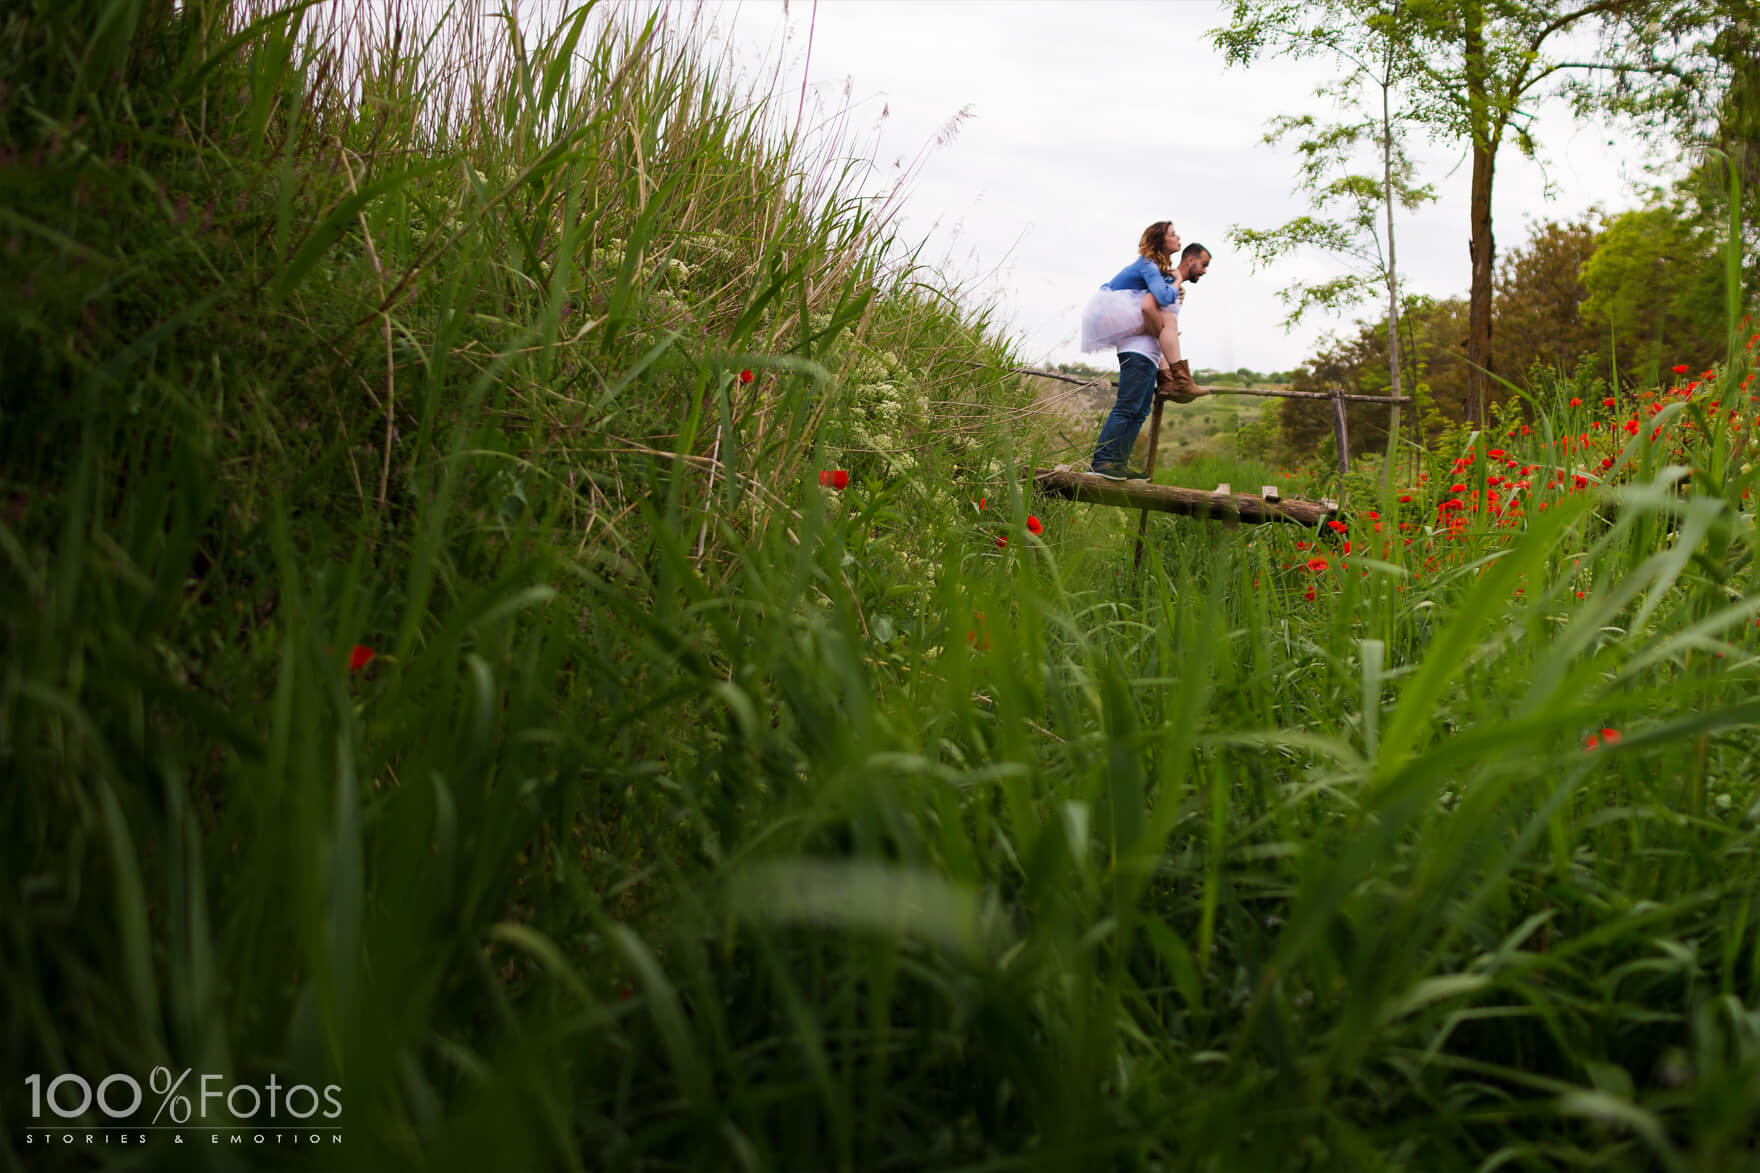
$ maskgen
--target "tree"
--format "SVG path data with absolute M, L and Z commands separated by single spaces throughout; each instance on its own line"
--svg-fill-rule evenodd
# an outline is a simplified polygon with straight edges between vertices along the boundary
M 1440 301 L 1421 296 L 1404 296 L 1399 307 L 1397 344 L 1402 385 L 1421 405 L 1432 404 L 1448 417 L 1458 418 L 1466 394 L 1465 363 L 1462 354 L 1467 306 L 1459 298 Z M 1392 385 L 1387 314 L 1377 319 L 1357 322 L 1353 336 L 1326 338 L 1320 349 L 1292 374 L 1291 388 L 1300 391 L 1325 391 L 1337 386 L 1356 394 L 1385 395 Z M 1280 416 L 1283 446 L 1290 456 L 1299 458 L 1316 450 L 1333 432 L 1331 404 L 1294 399 L 1282 402 Z M 1389 435 L 1389 418 L 1373 405 L 1350 402 L 1345 411 L 1353 455 L 1385 449 Z M 1424 422 L 1419 411 L 1412 424 L 1421 431 Z
M 1600 233 L 1590 217 L 1568 224 L 1553 222 L 1532 226 L 1526 246 L 1508 255 L 1499 268 L 1492 318 L 1504 369 L 1516 376 L 1538 366 L 1569 374 L 1575 372 L 1584 356 L 1591 356 L 1591 369 L 1605 374 L 1609 339 L 1606 327 L 1584 316 L 1582 307 L 1589 294 L 1580 273 L 1595 252 Z
M 1700 13 L 1678 0 L 1406 0 L 1404 17 L 1393 27 L 1390 41 L 1401 59 L 1390 71 L 1404 91 L 1406 116 L 1427 126 L 1435 138 L 1466 142 L 1471 155 L 1469 246 L 1471 265 L 1466 352 L 1470 364 L 1467 417 L 1483 425 L 1493 364 L 1492 309 L 1495 250 L 1492 215 L 1496 157 L 1511 136 L 1525 155 L 1537 151 L 1528 105 L 1553 93 L 1568 99 L 1579 115 L 1602 109 L 1636 116 L 1665 107 L 1706 54 L 1709 42 L 1686 35 L 1723 19 L 1723 9 L 1745 5 L 1752 0 L 1722 0 L 1714 12 Z M 1248 64 L 1267 51 L 1330 35 L 1327 29 L 1358 18 L 1362 0 L 1323 0 L 1297 5 L 1261 0 L 1236 0 L 1231 26 L 1214 34 L 1230 63 Z M 1597 48 L 1581 58 L 1551 55 L 1572 33 L 1598 32 Z
M 1677 190 L 1673 202 L 1654 201 L 1650 206 L 1612 218 L 1583 269 L 1583 282 L 1587 295 L 1582 312 L 1606 337 L 1610 334 L 1626 378 L 1639 383 L 1655 383 L 1667 367 L 1683 362 L 1697 369 L 1722 356 L 1727 342 L 1725 323 L 1725 270 L 1718 257 L 1722 242 L 1715 211 L 1709 214 Z
M 1435 104 L 1435 127 L 1444 134 L 1465 134 L 1471 150 L 1470 239 L 1471 271 L 1467 349 L 1469 375 L 1467 417 L 1484 425 L 1492 360 L 1492 302 L 1495 243 L 1491 222 L 1496 156 L 1507 135 L 1513 133 L 1523 154 L 1532 157 L 1537 148 L 1522 105 L 1545 95 L 1544 83 L 1559 77 L 1558 91 L 1583 115 L 1598 106 L 1639 111 L 1654 87 L 1632 87 L 1632 77 L 1666 79 L 1680 74 L 1676 60 L 1662 51 L 1660 38 L 1642 34 L 1665 5 L 1654 0 L 1533 0 L 1521 4 L 1494 0 L 1467 0 L 1459 4 L 1443 2 L 1431 6 L 1424 41 L 1423 91 Z M 1600 25 L 1602 51 L 1584 60 L 1560 60 L 1547 56 L 1547 47 L 1586 25 Z M 1616 24 L 1629 30 L 1624 54 L 1605 34 Z M 1600 89 L 1588 75 L 1612 73 L 1620 84 L 1611 92 Z
M 1337 0 L 1350 11 L 1348 19 L 1311 25 L 1296 19 L 1271 22 L 1237 34 L 1235 27 L 1212 34 L 1230 60 L 1249 60 L 1263 50 L 1267 38 L 1289 56 L 1327 55 L 1346 67 L 1338 79 L 1317 91 L 1356 117 L 1320 125 L 1311 114 L 1274 118 L 1267 142 L 1298 136 L 1302 179 L 1317 215 L 1301 216 L 1274 230 L 1231 228 L 1230 239 L 1253 254 L 1256 265 L 1303 246 L 1317 246 L 1352 259 L 1356 269 L 1330 281 L 1294 287 L 1282 293 L 1292 321 L 1316 306 L 1334 309 L 1364 301 L 1378 284 L 1386 288 L 1386 337 L 1390 395 L 1402 395 L 1399 337 L 1399 290 L 1395 227 L 1395 204 L 1409 209 L 1434 198 L 1433 189 L 1418 184 L 1398 130 L 1407 114 L 1395 112 L 1393 95 L 1412 59 L 1403 47 L 1408 38 L 1406 0 Z M 1356 170 L 1364 143 L 1378 149 L 1378 176 Z M 1388 435 L 1398 437 L 1400 413 L 1397 403 L 1391 408 Z M 1237 27 L 1246 0 L 1236 7 Z
M 1725 306 L 1727 342 L 1737 341 L 1737 321 L 1760 290 L 1760 3 L 1755 0 L 1667 0 L 1644 26 L 1624 29 L 1631 53 L 1642 53 L 1657 41 L 1691 44 L 1692 69 L 1676 73 L 1662 100 L 1646 102 L 1616 91 L 1615 104 L 1639 115 L 1639 126 L 1654 140 L 1668 139 L 1687 149 L 1680 154 L 1698 159 L 1683 183 L 1708 219 L 1715 218 L 1725 243 L 1723 287 L 1731 294 Z

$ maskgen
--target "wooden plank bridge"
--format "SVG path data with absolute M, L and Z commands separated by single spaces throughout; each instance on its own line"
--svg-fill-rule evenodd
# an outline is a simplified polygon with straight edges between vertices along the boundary
M 1226 483 L 1210 491 L 1154 484 L 1150 480 L 1116 481 L 1066 465 L 1033 472 L 1034 489 L 1078 501 L 1141 510 L 1135 547 L 1135 564 L 1141 566 L 1149 512 L 1156 511 L 1220 520 L 1229 525 L 1284 522 L 1314 528 L 1338 514 L 1338 502 L 1285 497 L 1273 486 L 1264 486 L 1258 495 L 1234 492 Z M 1353 395 L 1336 388 L 1327 393 L 1266 390 L 1245 393 L 1264 396 L 1331 400 L 1341 473 L 1348 471 L 1349 449 L 1344 406 L 1347 401 L 1364 401 L 1390 404 L 1396 416 L 1400 405 L 1411 402 L 1408 397 Z M 1144 471 L 1153 474 L 1165 402 L 1158 396 L 1154 404 Z M 1016 373 L 1091 385 L 1099 380 L 1079 380 L 1058 372 L 1018 368 Z
M 1065 465 L 1033 472 L 1034 486 L 1040 491 L 1077 501 L 1250 524 L 1284 522 L 1315 528 L 1338 513 L 1337 502 L 1283 497 L 1274 486 L 1263 487 L 1258 494 L 1236 492 L 1226 483 L 1211 491 L 1155 484 L 1145 480 L 1118 482 Z

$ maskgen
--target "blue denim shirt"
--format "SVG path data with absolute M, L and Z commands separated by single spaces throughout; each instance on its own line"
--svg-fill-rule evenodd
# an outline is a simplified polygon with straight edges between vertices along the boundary
M 1163 275 L 1153 261 L 1145 257 L 1139 257 L 1136 261 L 1122 270 L 1107 283 L 1112 290 L 1134 289 L 1145 290 L 1154 295 L 1158 304 L 1164 306 L 1175 305 L 1181 298 L 1181 291 L 1175 283 Z

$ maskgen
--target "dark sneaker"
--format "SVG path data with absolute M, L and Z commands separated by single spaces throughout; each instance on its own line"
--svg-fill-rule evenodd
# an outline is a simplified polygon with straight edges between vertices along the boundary
M 1106 479 L 1113 481 L 1144 480 L 1148 479 L 1148 474 L 1140 470 L 1123 465 L 1093 466 L 1094 473 Z

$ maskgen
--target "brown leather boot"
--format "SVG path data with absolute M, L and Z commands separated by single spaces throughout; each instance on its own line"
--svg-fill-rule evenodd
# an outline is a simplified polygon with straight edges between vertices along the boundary
M 1209 390 L 1198 386 L 1192 378 L 1187 360 L 1173 364 L 1167 380 L 1168 389 L 1164 394 L 1161 382 L 1158 378 L 1157 396 L 1183 404 L 1192 402 L 1196 399 L 1210 394 Z
M 1157 402 L 1164 402 L 1173 398 L 1176 386 L 1175 377 L 1170 367 L 1158 367 L 1154 397 Z

